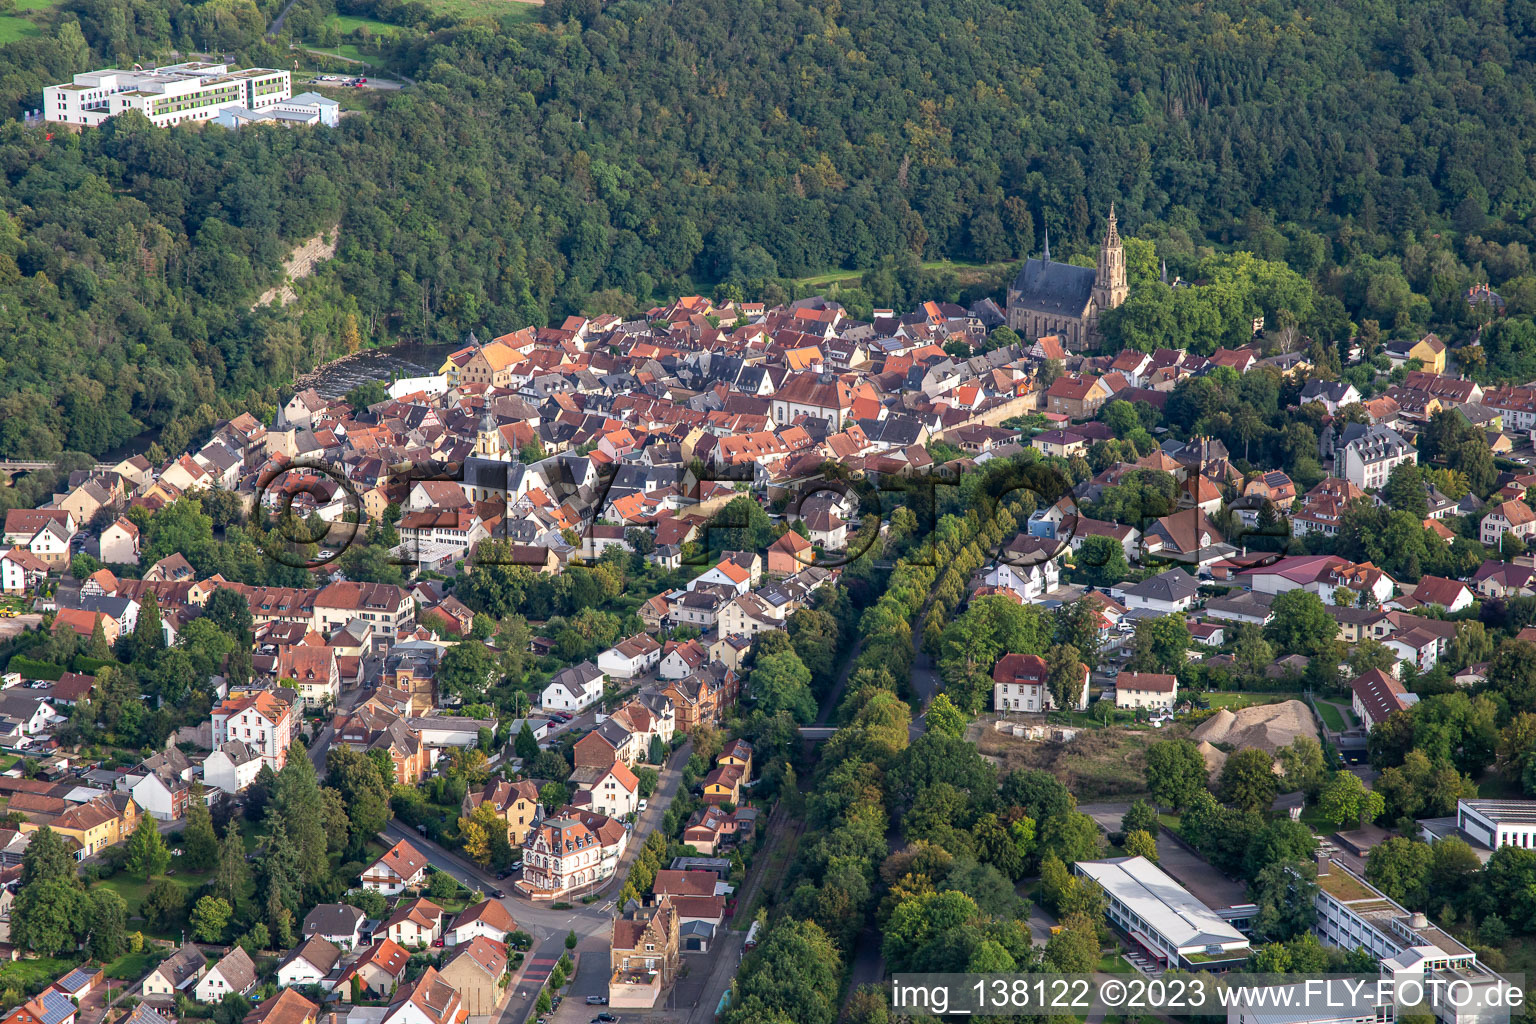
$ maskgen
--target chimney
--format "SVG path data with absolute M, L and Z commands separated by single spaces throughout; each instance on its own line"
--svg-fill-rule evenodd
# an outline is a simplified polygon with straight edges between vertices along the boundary
M 1315 855 L 1315 859 L 1317 874 L 1321 876 L 1329 874 L 1331 870 L 1332 862 L 1331 856 L 1325 852 L 1319 850 Z

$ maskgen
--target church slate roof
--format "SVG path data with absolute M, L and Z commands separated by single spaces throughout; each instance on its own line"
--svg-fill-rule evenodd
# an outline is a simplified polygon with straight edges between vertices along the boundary
M 1097 269 L 1077 266 L 1043 259 L 1030 258 L 1025 261 L 1013 284 L 1013 305 L 1029 310 L 1056 315 L 1081 316 L 1089 303 L 1097 276 Z

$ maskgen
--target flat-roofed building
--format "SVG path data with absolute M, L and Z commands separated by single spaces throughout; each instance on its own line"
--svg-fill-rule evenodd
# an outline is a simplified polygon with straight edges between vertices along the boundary
M 43 118 L 49 121 L 97 127 L 107 119 L 132 109 L 140 112 L 157 126 L 168 126 L 187 121 L 212 121 L 226 108 L 241 107 L 258 112 L 291 99 L 291 75 L 285 70 L 254 68 L 232 71 L 227 64 L 193 61 L 146 70 L 106 69 L 76 74 L 71 82 L 47 87 L 43 91 Z
M 1149 860 L 1138 856 L 1075 863 L 1075 871 L 1099 884 L 1106 897 L 1106 917 L 1165 966 L 1189 970 L 1225 969 L 1240 965 L 1251 952 L 1248 938 Z

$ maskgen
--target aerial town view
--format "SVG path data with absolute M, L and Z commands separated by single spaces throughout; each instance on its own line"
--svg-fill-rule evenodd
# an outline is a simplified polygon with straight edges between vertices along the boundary
M 829 0 L 6 0 L 0 12 L 0 1024 L 936 1024 L 974 1017 L 1075 1024 L 1506 1024 L 1535 1017 L 1523 997 L 1536 949 L 1536 6 L 1470 3 Z

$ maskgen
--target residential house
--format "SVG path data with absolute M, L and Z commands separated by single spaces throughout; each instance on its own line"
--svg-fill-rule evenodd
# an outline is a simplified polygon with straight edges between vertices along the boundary
M 506 824 L 506 836 L 510 846 L 521 846 L 528 832 L 544 814 L 539 804 L 538 788 L 533 782 L 526 780 L 512 782 L 500 779 L 491 779 L 481 791 L 466 794 L 462 813 L 467 817 L 480 805 L 489 804 Z
M 431 947 L 441 936 L 444 922 L 444 912 L 441 907 L 421 896 L 411 901 L 400 904 L 383 924 L 384 935 L 406 949 Z
M 681 963 L 679 948 L 679 919 L 670 897 L 663 896 L 654 906 L 647 908 L 630 908 L 614 921 L 610 945 L 610 976 L 608 994 L 609 1005 L 615 1009 L 649 1010 L 660 1005 L 666 991 L 672 986 Z
M 1393 468 L 1404 463 L 1417 463 L 1418 451 L 1393 428 L 1380 424 L 1349 424 L 1344 429 L 1334 453 L 1334 475 L 1363 489 L 1374 490 L 1384 486 Z
M 579 712 L 595 704 L 601 699 L 606 678 L 605 673 L 589 660 L 580 664 L 568 667 L 555 674 L 541 694 L 541 706 L 546 710 L 556 710 L 574 713 Z
M 242 947 L 235 946 L 204 974 L 194 987 L 195 998 L 202 1003 L 219 1003 L 228 994 L 247 995 L 256 985 L 257 975 L 254 963 Z
M 677 729 L 687 734 L 701 725 L 717 725 L 726 709 L 734 705 L 740 693 L 740 682 L 735 672 L 718 662 L 712 662 L 681 679 L 667 682 L 659 691 L 661 696 L 671 701 L 676 714 Z
M 1115 690 L 1115 703 L 1117 708 L 1136 709 L 1166 709 L 1172 707 L 1177 697 L 1177 677 L 1169 674 L 1122 671 L 1117 674 Z
M 0 593 L 15 596 L 31 592 L 46 578 L 51 567 L 29 551 L 19 547 L 13 547 L 0 555 Z
M 721 753 L 716 759 L 716 764 L 723 765 L 733 765 L 742 768 L 744 778 L 750 778 L 752 773 L 753 755 L 753 748 L 746 740 L 738 738 L 727 743 Z
M 361 878 L 363 888 L 381 892 L 387 895 L 396 895 L 406 890 L 419 888 L 425 880 L 428 863 L 426 857 L 407 841 L 401 840 L 363 871 Z
M 290 988 L 283 988 L 276 994 L 260 1003 L 243 1019 L 242 1024 L 316 1024 L 320 1011 L 319 1006 Z
M 1479 595 L 1490 598 L 1498 598 L 1518 596 L 1536 596 L 1536 567 L 1489 560 L 1484 561 L 1472 578 L 1473 585 Z
M 814 554 L 811 542 L 791 529 L 767 548 L 767 572 L 771 575 L 791 575 L 812 564 L 814 560 Z
M 999 660 L 993 670 L 993 709 L 1002 712 L 1042 712 L 1056 708 L 1056 702 L 1048 684 L 1048 668 L 1044 659 L 1037 655 L 1007 653 Z M 1087 665 L 1082 665 L 1081 687 L 1073 696 L 1073 708 L 1085 708 L 1088 701 L 1089 673 Z
M 1368 732 L 1398 711 L 1404 710 L 1419 700 L 1417 695 L 1408 693 L 1398 680 L 1380 669 L 1372 669 L 1351 681 L 1352 707 L 1357 718 Z
M 401 987 L 384 1015 L 381 1024 L 461 1024 L 469 1015 L 459 992 L 439 974 L 436 968 L 429 966 L 420 978 Z
M 1236 551 L 1229 545 L 1225 544 L 1221 533 L 1202 509 L 1191 508 L 1154 520 L 1145 531 L 1143 538 L 1143 550 L 1145 555 L 1156 555 L 1165 559 L 1203 566 L 1208 565 Z
M 340 960 L 342 952 L 337 945 L 318 935 L 309 937 L 287 955 L 280 963 L 277 974 L 278 983 L 283 986 L 304 985 L 322 985 Z
M 232 740 L 219 745 L 203 762 L 203 779 L 205 786 L 233 795 L 244 791 L 254 782 L 265 762 L 259 750 L 250 744 L 239 740 Z
M 62 837 L 74 841 L 76 859 L 83 860 L 125 840 L 137 826 L 140 815 L 138 807 L 127 794 L 113 794 L 95 798 L 84 803 L 67 806 L 56 815 L 36 814 L 21 822 L 18 827 L 24 833 L 30 833 L 45 825 Z M 19 796 L 12 799 L 9 809 L 18 811 Z
M 570 809 L 555 816 L 547 817 L 527 835 L 523 845 L 523 878 L 516 884 L 533 899 L 557 899 L 592 887 L 614 875 L 630 835 L 618 821 L 601 814 Z
M 366 921 L 366 914 L 361 910 L 348 904 L 319 904 L 307 914 L 302 924 L 302 935 L 304 939 L 319 938 L 343 950 L 353 949 L 360 944 L 363 927 Z
M 141 996 L 147 1000 L 171 1001 L 179 993 L 187 993 L 202 977 L 208 970 L 207 958 L 198 946 L 188 943 L 179 948 L 147 975 L 140 986 Z
M 647 633 L 642 632 L 621 641 L 598 656 L 596 667 L 608 677 L 627 680 L 655 669 L 661 660 L 661 645 Z
M 492 1015 L 498 1009 L 507 990 L 509 959 L 505 942 L 477 935 L 446 963 L 441 972 L 442 980 L 460 994 L 465 1012 L 469 1015 Z
M 372 625 L 376 631 L 390 638 L 411 627 L 415 617 L 415 606 L 409 592 L 404 588 L 388 584 L 342 581 L 329 584 L 315 593 L 312 605 L 312 627 L 324 636 L 358 618 Z
M 613 763 L 633 764 L 646 753 L 643 745 L 637 742 L 637 737 L 620 722 L 610 718 L 579 739 L 573 747 L 573 764 L 578 767 L 604 768 Z
M 77 1016 L 77 1006 L 69 997 L 53 989 L 48 989 L 40 994 L 27 1000 L 0 1019 L 0 1024 L 74 1024 Z
M 452 924 L 443 934 L 445 946 L 452 947 L 469 943 L 478 937 L 500 942 L 504 940 L 508 933 L 517 930 L 516 922 L 501 900 L 487 899 L 464 910 L 455 918 Z
M 279 651 L 275 674 L 281 680 L 292 680 L 299 697 L 298 708 L 321 708 L 333 706 L 340 697 L 340 673 L 335 651 L 327 646 L 286 646 Z
M 686 677 L 708 662 L 708 654 L 704 647 L 696 640 L 681 641 L 671 640 L 665 643 L 663 656 L 659 664 L 658 675 L 661 680 L 678 680 Z
M 707 804 L 735 804 L 740 802 L 742 785 L 746 780 L 745 773 L 737 765 L 718 765 L 702 780 L 702 801 Z
M 339 992 L 344 1001 L 351 1001 L 351 985 L 353 977 L 357 978 L 363 998 L 376 999 L 388 997 L 402 979 L 411 955 L 406 950 L 387 938 L 380 938 L 367 948 L 356 961 L 346 967 L 338 978 L 334 991 Z
M 1426 605 L 1438 605 L 1449 613 L 1459 612 L 1471 606 L 1474 602 L 1473 591 L 1460 581 L 1434 576 L 1423 576 L 1411 595 L 1417 601 Z
M 120 516 L 103 530 L 99 541 L 100 561 L 109 564 L 138 565 L 140 551 L 140 532 L 135 523 L 125 517 Z
M 294 724 L 291 705 L 267 691 L 256 691 L 235 699 L 227 700 L 214 708 L 212 714 L 212 743 L 215 748 L 233 740 L 244 742 L 259 752 L 264 761 L 276 772 L 285 764 Z
M 1164 615 L 1187 611 L 1192 607 L 1198 596 L 1199 582 L 1183 569 L 1174 568 L 1133 584 L 1124 584 L 1111 588 L 1111 592 L 1129 612 L 1141 609 L 1160 615 Z
M 1481 541 L 1487 547 L 1500 547 L 1506 533 L 1515 535 L 1523 546 L 1536 536 L 1536 514 L 1522 499 L 1511 499 L 1492 507 L 1481 520 Z
M 1065 416 L 1072 420 L 1079 421 L 1093 419 L 1097 414 L 1099 409 L 1111 396 L 1110 390 L 1102 378 L 1077 374 L 1058 376 L 1045 392 L 1047 411 Z

